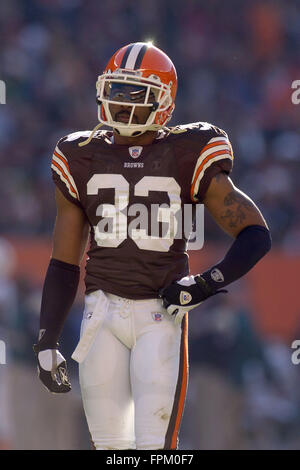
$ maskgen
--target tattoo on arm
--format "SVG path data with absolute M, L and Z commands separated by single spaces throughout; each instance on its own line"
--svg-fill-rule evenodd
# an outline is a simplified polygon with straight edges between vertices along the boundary
M 259 225 L 267 227 L 267 225 L 259 209 L 249 197 L 233 185 L 233 184 L 226 174 L 222 173 L 218 173 L 213 179 L 204 200 L 206 207 L 214 219 L 224 232 L 233 237 L 235 237 L 246 227 L 252 225 Z
M 232 191 L 226 195 L 224 199 L 224 208 L 227 208 L 220 214 L 220 218 L 229 228 L 236 228 L 244 224 L 246 220 L 250 213 L 256 212 L 254 205 L 242 195 L 241 195 L 235 191 Z

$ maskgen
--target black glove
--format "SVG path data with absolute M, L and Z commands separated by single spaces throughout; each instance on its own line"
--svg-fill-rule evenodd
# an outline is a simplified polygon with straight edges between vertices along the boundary
M 66 361 L 58 349 L 58 343 L 55 349 L 43 349 L 42 343 L 38 343 L 33 346 L 33 349 L 36 355 L 38 364 L 38 374 L 40 379 L 44 385 L 50 392 L 55 393 L 65 393 L 71 391 L 71 385 L 68 377 Z
M 200 305 L 205 299 L 221 292 L 226 293 L 226 290 L 215 290 L 199 275 L 194 276 L 186 276 L 179 281 L 175 282 L 159 291 L 159 297 L 161 297 L 163 301 L 163 306 L 170 315 L 175 315 L 175 324 L 180 324 L 185 313 Z

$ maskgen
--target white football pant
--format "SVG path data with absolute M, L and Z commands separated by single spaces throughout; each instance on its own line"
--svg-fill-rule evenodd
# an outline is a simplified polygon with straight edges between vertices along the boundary
M 186 395 L 188 376 L 187 327 L 187 314 L 180 325 L 175 325 L 174 320 L 161 305 L 161 300 L 156 299 L 140 300 L 131 300 L 97 291 L 86 296 L 84 313 L 81 330 L 81 338 L 88 329 L 90 320 L 94 317 L 102 318 L 85 359 L 79 364 L 79 376 L 84 409 L 94 447 L 99 450 L 122 449 L 176 449 L 180 424 Z M 99 303 L 99 297 L 104 295 L 108 298 L 105 309 L 101 306 L 106 302 Z

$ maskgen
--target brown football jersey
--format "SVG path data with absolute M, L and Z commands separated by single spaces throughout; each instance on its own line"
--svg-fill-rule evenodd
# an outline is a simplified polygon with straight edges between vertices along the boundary
M 51 164 L 54 182 L 68 200 L 82 208 L 90 223 L 90 246 L 86 268 L 86 294 L 99 289 L 130 299 L 157 298 L 159 289 L 189 274 L 187 247 L 189 235 L 184 227 L 188 204 L 194 217 L 196 204 L 202 201 L 212 178 L 221 171 L 231 172 L 233 160 L 232 148 L 226 132 L 208 123 L 200 122 L 174 128 L 178 133 L 159 132 L 157 137 L 151 145 L 143 146 L 118 145 L 113 143 L 113 131 L 98 131 L 88 145 L 77 146 L 90 135 L 90 131 L 76 132 L 61 139 L 55 149 Z

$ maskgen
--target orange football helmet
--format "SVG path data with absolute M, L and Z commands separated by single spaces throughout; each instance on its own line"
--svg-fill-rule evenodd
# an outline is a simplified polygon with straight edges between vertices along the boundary
M 162 51 L 150 43 L 137 42 L 124 46 L 115 53 L 109 61 L 102 75 L 99 76 L 96 83 L 98 110 L 98 118 L 100 122 L 116 129 L 123 136 L 136 136 L 150 130 L 154 131 L 164 127 L 171 117 L 175 106 L 175 100 L 177 89 L 177 75 L 175 67 L 169 57 Z M 110 108 L 112 104 L 131 106 L 128 122 L 114 121 Z M 144 124 L 132 123 L 135 109 L 138 106 L 149 107 L 150 114 Z M 117 88 L 121 91 L 126 88 L 133 92 L 127 94 L 112 92 Z

